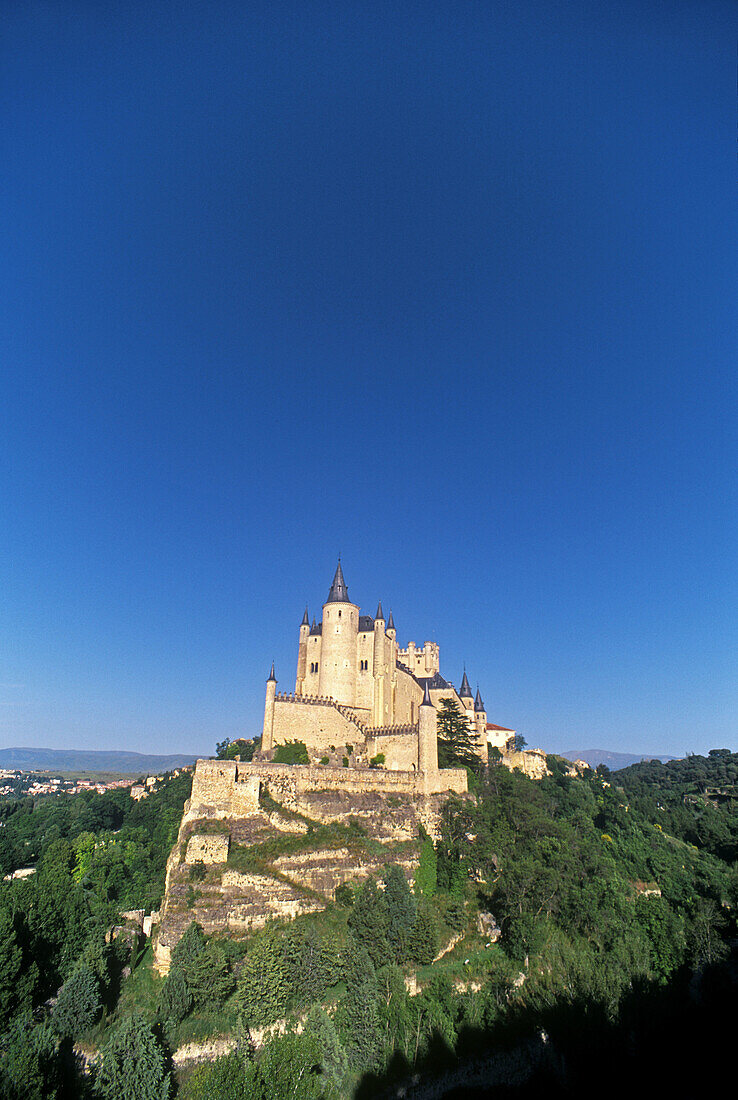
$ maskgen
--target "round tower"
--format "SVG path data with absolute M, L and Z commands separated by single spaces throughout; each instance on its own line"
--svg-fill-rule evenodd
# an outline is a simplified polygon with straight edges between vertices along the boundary
M 303 694 L 305 680 L 307 667 L 307 656 L 308 640 L 310 633 L 310 625 L 307 605 L 300 625 L 299 632 L 298 658 L 295 690 L 295 694 L 299 695 Z
M 485 765 L 488 761 L 487 720 L 487 716 L 480 692 L 478 685 L 474 705 L 474 716 L 477 735 L 479 744 L 481 759 Z
M 355 706 L 356 685 L 359 607 L 350 602 L 339 559 L 335 575 L 323 611 L 321 642 L 321 656 L 319 672 L 319 694 L 348 706 Z
M 266 692 L 264 718 L 261 747 L 261 751 L 270 751 L 273 747 L 273 733 L 276 687 L 277 681 L 275 676 L 274 663 L 272 662 L 270 674 L 267 681 Z
M 385 667 L 385 621 L 380 600 L 374 622 L 373 672 L 374 678 L 374 699 L 373 722 L 376 727 L 391 724 L 392 718 L 391 714 L 385 711 L 386 703 L 391 697 L 387 690 Z
M 437 785 L 438 762 L 437 739 L 437 712 L 431 700 L 427 681 L 426 679 L 423 700 L 419 709 L 418 734 L 418 771 L 423 774 L 425 787 L 428 792 Z

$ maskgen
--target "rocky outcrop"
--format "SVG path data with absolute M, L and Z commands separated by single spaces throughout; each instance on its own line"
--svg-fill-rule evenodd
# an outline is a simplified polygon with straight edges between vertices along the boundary
M 274 919 L 290 920 L 300 915 L 321 910 L 333 901 L 336 887 L 350 880 L 360 881 L 380 872 L 388 859 L 401 865 L 410 879 L 416 865 L 416 844 L 420 826 L 435 836 L 445 794 L 422 798 L 396 793 L 305 790 L 293 797 L 289 809 L 281 808 L 267 798 L 233 812 L 219 790 L 211 803 L 187 803 L 176 843 L 167 863 L 165 898 L 154 948 L 156 969 L 163 974 L 168 971 L 174 946 L 193 919 L 209 934 L 243 936 Z M 313 842 L 311 838 L 321 826 L 338 824 L 350 828 L 336 831 L 330 844 Z

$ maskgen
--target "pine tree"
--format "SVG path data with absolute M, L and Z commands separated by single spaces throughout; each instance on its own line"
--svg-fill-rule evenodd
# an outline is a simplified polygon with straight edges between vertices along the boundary
M 262 1026 L 273 1022 L 282 1016 L 287 1004 L 290 988 L 282 951 L 274 933 L 270 929 L 254 941 L 244 958 L 238 979 L 237 1004 L 248 1026 Z
M 166 1071 L 164 1053 L 144 1016 L 139 1013 L 128 1017 L 114 1033 L 102 1049 L 101 1065 L 96 1082 L 96 1092 L 105 1100 L 167 1100 L 171 1090 L 170 1074 Z
M 55 1032 L 62 1038 L 77 1038 L 90 1028 L 99 1016 L 102 1008 L 99 983 L 89 967 L 83 965 L 78 968 L 62 987 L 52 1014 L 51 1023 Z
M 388 916 L 387 937 L 393 958 L 399 962 L 404 961 L 407 951 L 409 936 L 415 920 L 416 912 L 416 905 L 404 874 L 398 866 L 393 864 L 386 868 L 384 879 L 385 886 L 384 897 Z
M 480 761 L 477 742 L 470 729 L 466 718 L 455 700 L 443 699 L 438 714 L 438 761 L 441 768 L 460 765 L 475 769 L 479 769 Z
M 390 956 L 390 947 L 387 936 L 389 921 L 386 899 L 379 890 L 376 881 L 370 876 L 357 893 L 352 911 L 348 920 L 349 927 L 360 944 L 367 950 L 374 966 L 378 967 L 386 963 Z
M 22 970 L 22 952 L 17 943 L 12 916 L 6 909 L 0 909 L 0 1029 L 4 1028 L 6 1022 L 17 1006 L 18 1000 L 17 984 Z

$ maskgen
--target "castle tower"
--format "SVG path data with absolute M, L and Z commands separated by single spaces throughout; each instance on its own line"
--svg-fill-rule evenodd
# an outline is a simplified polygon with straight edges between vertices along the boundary
M 474 715 L 476 731 L 480 748 L 480 754 L 482 762 L 486 764 L 488 760 L 488 747 L 486 726 L 487 724 L 487 716 L 478 685 L 474 705 Z
M 388 695 L 386 690 L 385 659 L 385 621 L 380 600 L 374 622 L 373 674 L 374 678 L 374 701 L 372 722 L 376 727 L 391 723 L 393 717 L 389 714 L 385 714 L 385 705 Z
M 310 625 L 307 605 L 300 626 L 299 633 L 298 659 L 295 690 L 295 694 L 303 694 L 307 665 L 307 656 L 308 640 L 310 633 Z
M 418 734 L 418 771 L 423 774 L 426 788 L 431 789 L 437 784 L 438 763 L 437 740 L 437 712 L 431 700 L 427 681 L 426 679 L 423 700 L 419 709 Z
M 355 706 L 359 608 L 350 602 L 339 558 L 335 575 L 323 611 L 319 676 L 319 694 L 348 706 Z
M 270 674 L 267 680 L 264 719 L 261 748 L 262 751 L 268 751 L 272 749 L 273 745 L 273 734 L 276 687 L 277 681 L 275 676 L 274 663 L 272 663 Z
M 474 699 L 470 687 L 466 671 L 466 669 L 464 669 L 463 677 L 461 687 L 459 692 L 459 696 L 464 707 L 468 711 L 473 710 Z
M 389 617 L 387 622 L 386 631 L 387 637 L 391 639 L 394 643 L 396 640 L 396 630 L 393 618 L 393 613 L 391 609 Z

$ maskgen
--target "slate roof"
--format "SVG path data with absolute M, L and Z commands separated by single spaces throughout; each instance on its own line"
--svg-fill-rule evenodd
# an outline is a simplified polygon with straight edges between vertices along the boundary
M 360 615 L 358 628 L 359 632 L 370 632 L 374 630 L 374 619 L 369 615 Z
M 465 669 L 464 672 L 461 686 L 459 693 L 460 698 L 473 698 L 466 672 Z
M 327 603 L 336 602 L 350 602 L 349 597 L 342 570 L 340 559 L 339 559 L 337 567 L 331 587 L 328 594 Z

